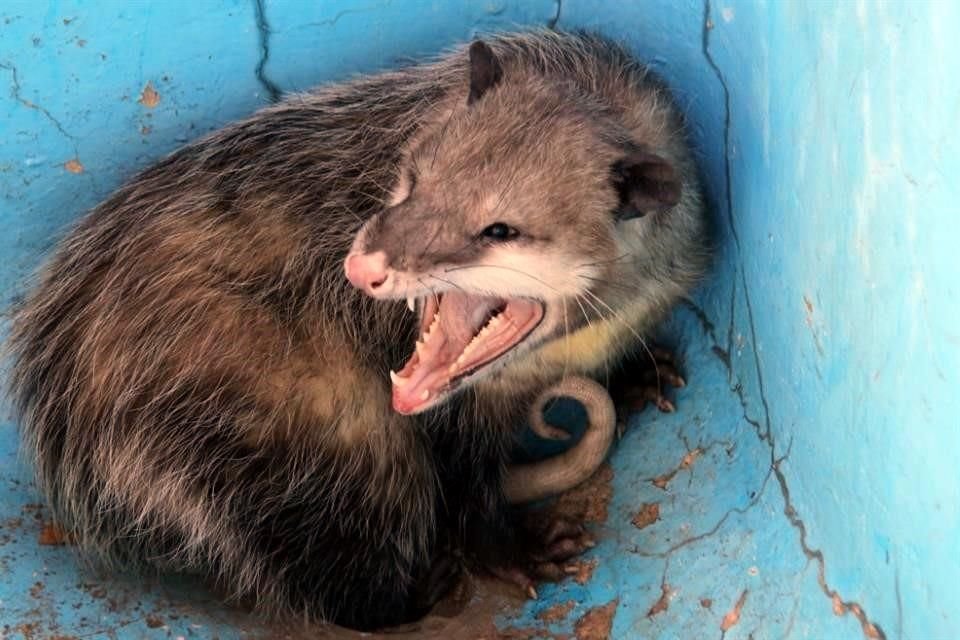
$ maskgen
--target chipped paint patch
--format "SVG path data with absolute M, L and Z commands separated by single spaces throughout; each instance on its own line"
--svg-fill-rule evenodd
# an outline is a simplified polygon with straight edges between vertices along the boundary
M 137 102 L 148 108 L 152 109 L 158 106 L 161 101 L 161 97 L 158 91 L 153 86 L 151 82 L 148 82 L 144 87 Z

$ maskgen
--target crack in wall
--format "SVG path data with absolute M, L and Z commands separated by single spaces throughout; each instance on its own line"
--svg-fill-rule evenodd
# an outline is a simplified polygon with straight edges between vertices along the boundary
M 709 48 L 709 37 L 714 25 L 711 18 L 711 5 L 710 0 L 705 0 L 704 5 L 702 37 L 702 51 L 705 58 L 721 85 L 724 97 L 724 161 L 725 183 L 725 196 L 727 208 L 727 220 L 739 253 L 740 247 L 740 241 L 734 223 L 732 211 L 731 172 L 729 159 L 731 120 L 730 93 L 725 77 L 713 58 Z
M 562 10 L 562 4 L 563 0 L 556 0 L 556 10 L 554 15 L 546 24 L 546 28 L 553 30 L 556 29 L 559 22 Z
M 857 602 L 843 600 L 836 591 L 830 587 L 825 578 L 825 560 L 821 551 L 817 549 L 811 549 L 806 542 L 806 526 L 793 506 L 788 484 L 780 466 L 788 457 L 794 441 L 789 442 L 786 453 L 780 458 L 775 457 L 775 441 L 770 427 L 769 414 L 765 433 L 759 430 L 760 423 L 747 415 L 746 399 L 742 385 L 739 381 L 730 388 L 737 395 L 744 412 L 743 419 L 755 428 L 758 439 L 767 442 L 770 451 L 771 463 L 766 479 L 772 474 L 776 479 L 784 500 L 784 513 L 790 523 L 799 533 L 801 550 L 807 559 L 816 563 L 818 567 L 818 583 L 825 596 L 832 601 L 837 597 L 846 611 L 850 612 L 858 619 L 866 636 L 880 640 L 885 640 L 886 636 L 881 627 L 872 622 Z M 704 310 L 688 299 L 683 304 L 693 312 L 700 322 L 705 333 L 713 343 L 712 348 L 713 353 L 724 366 L 728 366 L 728 360 L 716 352 L 723 351 L 716 343 L 716 332 L 714 324 Z M 748 305 L 748 322 L 753 318 Z M 759 374 L 759 358 L 754 361 Z M 756 346 L 752 345 L 756 358 Z M 763 393 L 762 385 L 759 392 Z
M 340 19 L 348 15 L 357 14 L 379 10 L 389 5 L 389 1 L 380 4 L 352 9 L 345 9 L 338 12 L 332 18 L 315 22 L 306 23 L 302 26 L 317 27 L 331 27 L 336 25 Z
M 280 100 L 283 91 L 267 75 L 265 68 L 270 56 L 270 26 L 266 16 L 265 0 L 254 0 L 254 11 L 260 51 L 260 56 L 254 72 L 257 80 L 266 92 L 271 102 L 276 102 Z
M 903 609 L 900 585 L 899 567 L 895 568 L 894 585 L 897 610 L 897 637 L 902 639 L 903 635 Z
M 786 456 L 775 460 L 775 440 L 772 432 L 769 405 L 765 392 L 752 307 L 744 268 L 738 263 L 742 254 L 740 241 L 734 221 L 730 155 L 731 109 L 730 91 L 723 73 L 715 61 L 709 49 L 710 33 L 714 27 L 710 0 L 704 0 L 702 35 L 702 53 L 722 87 L 724 98 L 724 166 L 726 217 L 737 252 L 737 270 L 740 271 L 748 324 L 751 336 L 751 347 L 757 379 L 758 391 L 764 412 L 764 434 L 759 431 L 759 423 L 754 422 L 758 437 L 767 443 L 770 449 L 771 464 L 770 469 L 776 479 L 784 501 L 784 513 L 792 527 L 798 531 L 801 550 L 808 560 L 814 561 L 818 566 L 817 582 L 828 600 L 840 599 L 846 611 L 851 611 L 860 623 L 865 636 L 882 640 L 887 637 L 880 626 L 872 622 L 859 604 L 853 601 L 843 601 L 837 592 L 827 584 L 825 573 L 825 561 L 822 551 L 810 548 L 806 542 L 807 528 L 792 502 L 790 491 L 786 478 L 780 467 Z M 698 317 L 707 321 L 708 334 L 714 342 L 714 347 L 718 347 L 712 323 L 706 313 L 699 309 Z M 714 348 L 714 354 L 732 371 L 729 348 L 733 346 L 730 342 L 724 359 Z M 738 383 L 734 389 L 740 399 L 746 416 L 745 400 L 742 385 Z M 731 323 L 728 329 L 728 341 L 732 335 L 734 314 L 731 309 Z
M 772 468 L 765 476 L 760 487 L 745 507 L 733 507 L 724 513 L 710 529 L 699 534 L 684 539 L 668 547 L 662 551 L 649 551 L 641 549 L 639 545 L 634 545 L 627 550 L 641 557 L 665 559 L 669 558 L 675 551 L 715 535 L 730 517 L 735 514 L 744 515 L 758 504 L 764 493 L 771 475 Z
M 73 151 L 75 160 L 79 158 L 78 141 L 76 137 L 67 131 L 59 120 L 46 108 L 23 97 L 17 67 L 13 64 L 9 62 L 0 62 L 0 68 L 9 71 L 11 75 L 11 94 L 16 101 L 27 108 L 37 111 L 43 115 L 58 131 L 62 135 L 70 141 Z

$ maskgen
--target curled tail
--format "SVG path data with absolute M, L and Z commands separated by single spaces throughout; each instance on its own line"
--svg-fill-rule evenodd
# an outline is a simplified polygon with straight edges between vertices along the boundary
M 574 487 L 590 477 L 604 460 L 613 439 L 616 425 L 616 417 L 614 405 L 607 390 L 592 379 L 578 376 L 565 378 L 542 392 L 532 405 L 529 418 L 531 429 L 540 436 L 549 439 L 567 439 L 569 434 L 546 423 L 542 412 L 548 402 L 558 397 L 569 397 L 581 403 L 587 412 L 587 429 L 578 443 L 563 453 L 536 463 L 509 466 L 502 484 L 507 501 L 514 504 L 534 501 L 555 495 Z

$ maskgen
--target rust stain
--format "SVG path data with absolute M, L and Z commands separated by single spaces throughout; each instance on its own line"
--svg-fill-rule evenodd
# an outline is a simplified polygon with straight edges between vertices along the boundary
M 73 158 L 64 163 L 64 168 L 69 172 L 75 174 L 80 174 L 84 172 L 84 167 L 79 159 Z
M 871 640 L 881 640 L 886 637 L 881 630 L 867 619 L 861 607 L 855 602 L 849 604 L 844 602 L 838 593 L 834 592 L 831 598 L 833 613 L 837 616 L 844 616 L 849 612 L 853 614 L 861 624 L 862 631 L 865 637 Z
M 671 594 L 670 585 L 664 582 L 661 586 L 661 594 L 658 600 L 654 603 L 646 614 L 648 618 L 652 618 L 668 609 Z
M 577 640 L 607 640 L 610 636 L 614 616 L 619 603 L 619 599 L 615 599 L 607 604 L 590 609 L 578 620 L 575 626 L 575 635 Z
M 701 599 L 700 600 L 700 606 L 706 609 L 711 609 L 713 603 L 712 599 L 708 598 L 703 598 Z
M 634 516 L 631 521 L 634 526 L 639 529 L 643 529 L 653 524 L 660 519 L 660 508 L 658 502 L 643 504 L 639 510 Z
M 38 536 L 38 544 L 46 546 L 56 546 L 68 544 L 72 541 L 70 534 L 57 524 L 52 522 L 45 523 Z
M 746 601 L 748 591 L 744 589 L 734 606 L 723 618 L 720 625 L 721 631 L 727 631 L 739 622 L 742 609 Z
M 814 306 L 812 302 L 804 295 L 803 297 L 803 301 L 808 313 L 808 314 L 812 314 L 814 310 Z
M 160 95 L 153 86 L 151 82 L 148 82 L 143 89 L 138 102 L 148 108 L 154 108 L 160 103 L 161 99 Z
M 554 605 L 538 613 L 537 618 L 547 623 L 553 623 L 563 621 L 576 605 L 575 601 L 570 600 L 566 602 Z
M 685 470 L 690 468 L 693 464 L 700 456 L 703 452 L 701 448 L 697 447 L 686 454 L 682 460 L 679 468 Z
M 703 451 L 699 446 L 687 452 L 681 461 L 678 467 L 670 471 L 652 479 L 651 482 L 654 486 L 665 491 L 670 482 L 676 475 L 680 471 L 690 469 L 696 460 L 702 455 Z
M 666 489 L 670 481 L 676 474 L 676 469 L 670 472 L 654 478 L 651 482 L 654 486 L 662 490 Z
M 837 616 L 841 616 L 846 615 L 847 609 L 840 597 L 835 593 L 832 598 L 832 603 L 833 613 Z

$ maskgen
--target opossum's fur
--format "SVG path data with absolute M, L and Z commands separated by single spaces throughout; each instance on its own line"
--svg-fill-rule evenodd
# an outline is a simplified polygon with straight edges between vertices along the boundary
M 542 32 L 496 37 L 488 41 L 505 66 L 569 84 L 593 100 L 646 100 L 652 115 L 651 136 L 681 139 L 669 151 L 688 183 L 681 206 L 688 213 L 669 224 L 658 259 L 649 259 L 649 284 L 628 293 L 613 288 L 604 293 L 621 314 L 586 309 L 594 323 L 567 339 L 549 343 L 515 366 L 509 389 L 495 380 L 466 390 L 428 416 L 403 417 L 391 411 L 388 370 L 403 360 L 415 336 L 415 320 L 402 303 L 375 302 L 349 286 L 341 265 L 360 225 L 385 206 L 405 144 L 424 122 L 424 114 L 454 92 L 466 96 L 467 65 L 463 48 L 432 63 L 297 94 L 176 152 L 140 174 L 82 219 L 61 244 L 11 323 L 12 394 L 19 412 L 26 450 L 56 517 L 75 535 L 80 547 L 109 562 L 204 572 L 239 598 L 251 599 L 264 610 L 370 628 L 411 618 L 429 604 L 433 567 L 452 549 L 491 563 L 511 558 L 515 534 L 499 488 L 514 433 L 533 394 L 568 369 L 596 373 L 614 364 L 635 338 L 704 268 L 702 211 L 693 170 L 666 93 L 621 49 L 596 37 Z

